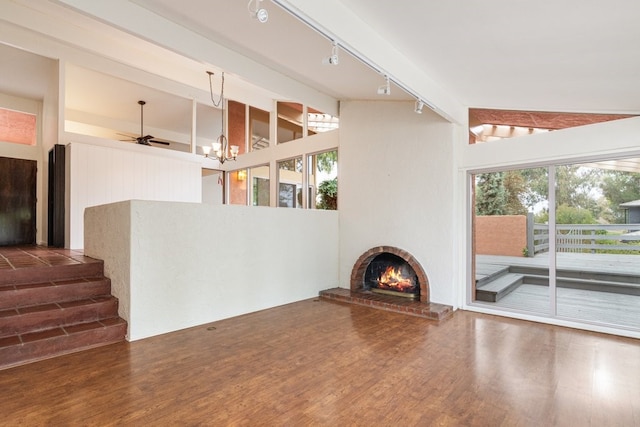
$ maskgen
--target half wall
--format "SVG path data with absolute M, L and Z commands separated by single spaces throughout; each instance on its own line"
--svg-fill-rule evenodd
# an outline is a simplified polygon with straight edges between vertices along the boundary
M 322 290 L 338 286 L 338 214 L 334 211 L 280 209 L 226 205 L 214 206 L 206 204 L 133 200 L 87 208 L 85 212 L 84 253 L 89 256 L 104 260 L 106 276 L 112 280 L 112 292 L 120 301 L 119 315 L 129 322 L 128 340 L 135 340 L 314 297 Z

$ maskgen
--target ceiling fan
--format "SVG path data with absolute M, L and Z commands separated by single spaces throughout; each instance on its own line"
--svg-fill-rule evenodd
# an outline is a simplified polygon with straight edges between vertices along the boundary
M 144 123 L 143 118 L 143 112 L 144 106 L 146 102 L 142 100 L 139 100 L 138 103 L 140 106 L 140 122 L 141 128 L 139 137 L 130 137 L 132 141 L 134 141 L 138 144 L 144 145 L 151 146 L 151 143 L 166 145 L 170 145 L 170 142 L 154 140 L 152 135 L 144 135 L 143 128 Z

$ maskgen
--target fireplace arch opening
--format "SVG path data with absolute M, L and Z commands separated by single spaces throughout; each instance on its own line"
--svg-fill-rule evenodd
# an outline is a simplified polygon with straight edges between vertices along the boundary
M 359 257 L 351 271 L 351 291 L 371 291 L 388 290 L 391 295 L 404 296 L 408 295 L 424 303 L 429 303 L 429 285 L 426 273 L 418 261 L 408 252 L 398 248 L 389 246 L 379 246 L 369 250 Z

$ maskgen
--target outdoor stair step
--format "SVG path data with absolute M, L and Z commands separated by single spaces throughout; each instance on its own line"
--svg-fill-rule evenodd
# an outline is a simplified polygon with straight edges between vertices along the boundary
M 621 281 L 613 281 L 593 279 L 569 278 L 557 277 L 558 286 L 579 289 L 602 291 L 609 292 L 632 295 L 640 295 L 640 284 Z
M 509 293 L 522 283 L 524 276 L 522 274 L 510 273 L 506 273 L 489 282 L 488 282 L 476 287 L 476 299 L 480 301 L 491 302 L 496 302 Z
M 560 276 L 556 278 L 558 287 L 577 289 L 605 292 L 633 295 L 640 295 L 640 284 L 633 282 L 615 281 L 595 279 L 590 279 Z M 548 276 L 544 275 L 532 275 L 526 274 L 524 279 L 524 283 L 548 286 L 549 282 Z
M 118 301 L 111 294 L 88 299 L 36 305 L 10 309 L 0 311 L 0 338 L 59 327 L 117 317 Z
M 82 299 L 103 295 L 109 295 L 111 292 L 111 284 L 110 279 L 103 277 L 82 277 L 63 280 L 58 280 L 41 283 L 29 283 L 13 285 L 4 285 L 0 286 L 0 311 L 12 308 L 16 308 L 47 303 L 57 303 Z
M 509 266 L 500 265 L 494 264 L 480 264 L 476 266 L 476 286 L 479 287 L 483 285 L 509 273 Z
M 122 318 L 112 317 L 106 319 L 54 328 L 23 334 L 0 338 L 0 370 L 79 351 L 123 341 L 126 334 L 127 324 Z

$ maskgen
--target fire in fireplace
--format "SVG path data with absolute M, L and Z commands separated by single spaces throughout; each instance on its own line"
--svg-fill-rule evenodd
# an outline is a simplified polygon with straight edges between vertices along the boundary
M 383 253 L 376 256 L 369 264 L 364 276 L 365 287 L 374 292 L 406 297 L 418 299 L 420 295 L 420 289 L 416 273 L 410 265 L 405 260 L 400 257 L 390 253 Z
M 377 246 L 368 250 L 359 257 L 352 268 L 350 286 L 351 291 L 358 292 L 364 291 L 369 292 L 374 291 L 382 293 L 390 292 L 395 296 L 407 296 L 417 299 L 422 303 L 429 304 L 429 283 L 426 273 L 419 262 L 408 251 L 392 246 Z M 382 277 L 387 271 L 388 267 L 393 267 L 389 272 L 391 280 Z M 402 291 L 384 289 L 385 286 L 390 287 L 394 283 L 396 288 L 402 289 Z M 413 285 L 413 288 L 406 286 L 409 282 Z

